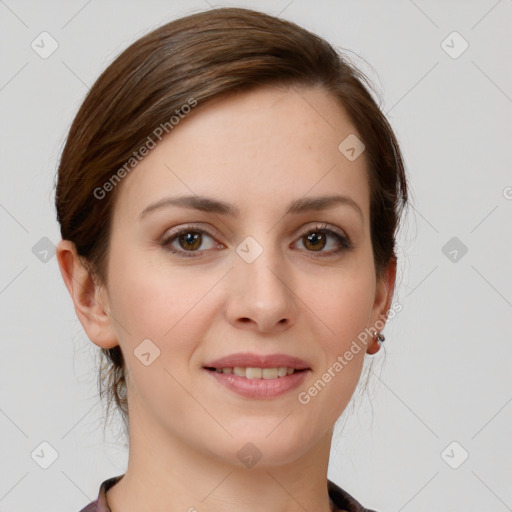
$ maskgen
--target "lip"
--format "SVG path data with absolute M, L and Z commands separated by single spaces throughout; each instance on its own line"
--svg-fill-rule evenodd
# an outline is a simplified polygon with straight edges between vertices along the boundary
M 250 379 L 232 374 L 226 374 L 206 369 L 202 369 L 219 383 L 234 392 L 244 397 L 256 399 L 268 399 L 280 396 L 300 386 L 310 371 L 309 369 L 302 371 L 293 373 L 284 377 L 280 377 L 273 379 Z
M 207 363 L 203 365 L 203 368 L 211 368 L 248 367 L 264 368 L 285 367 L 293 368 L 297 370 L 307 370 L 311 369 L 307 362 L 296 357 L 284 354 L 271 354 L 265 355 L 250 353 L 235 353 Z M 285 379 L 288 377 L 283 377 L 279 379 Z M 301 372 L 305 374 L 307 372 Z

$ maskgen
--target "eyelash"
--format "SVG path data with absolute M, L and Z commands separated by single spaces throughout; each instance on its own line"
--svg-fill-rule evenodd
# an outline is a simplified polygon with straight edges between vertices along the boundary
M 312 257 L 321 258 L 327 256 L 338 254 L 354 247 L 348 237 L 345 237 L 327 228 L 327 225 L 321 224 L 307 230 L 299 236 L 299 240 L 308 235 L 315 233 L 320 233 L 333 236 L 337 241 L 341 247 L 337 249 L 325 252 L 323 251 L 318 252 L 325 255 L 316 255 L 314 251 L 305 251 L 312 253 Z M 195 233 L 206 234 L 214 239 L 215 235 L 208 229 L 201 229 L 190 226 L 186 226 L 178 231 L 167 236 L 162 242 L 162 246 L 171 252 L 181 257 L 198 257 L 205 251 L 192 251 L 178 250 L 171 245 L 171 243 L 182 235 L 189 233 Z

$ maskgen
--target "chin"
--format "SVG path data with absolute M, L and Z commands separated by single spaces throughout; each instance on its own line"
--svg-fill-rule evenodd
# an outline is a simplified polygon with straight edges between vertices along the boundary
M 307 443 L 305 444 L 303 438 L 295 437 L 291 437 L 284 431 L 278 434 L 277 430 L 269 435 L 271 429 L 260 435 L 255 434 L 253 430 L 248 429 L 246 436 L 239 432 L 236 437 L 225 443 L 231 446 L 226 446 L 226 451 L 216 454 L 228 464 L 251 469 L 261 469 L 277 467 L 293 463 L 307 450 Z M 275 428 L 275 422 L 273 428 Z

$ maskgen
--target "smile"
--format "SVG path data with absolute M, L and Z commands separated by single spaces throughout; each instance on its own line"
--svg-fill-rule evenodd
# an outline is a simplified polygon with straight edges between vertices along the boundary
M 232 374 L 249 379 L 273 379 L 285 377 L 297 371 L 304 371 L 294 369 L 296 368 L 286 367 L 261 368 L 255 367 L 227 367 L 225 368 L 207 368 L 208 370 L 215 371 L 219 373 Z
M 277 397 L 291 391 L 301 385 L 306 377 L 310 370 L 306 369 L 300 370 L 284 367 L 267 368 L 247 367 L 238 367 L 217 369 L 212 367 L 202 369 L 219 384 L 230 391 L 240 396 L 255 399 L 268 399 Z

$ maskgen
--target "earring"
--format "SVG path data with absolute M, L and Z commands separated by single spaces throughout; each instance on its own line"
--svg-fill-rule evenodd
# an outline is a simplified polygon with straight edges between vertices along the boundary
M 385 340 L 385 336 L 379 331 L 376 330 L 376 331 L 372 333 L 372 337 L 377 340 L 377 343 L 371 343 L 367 350 L 367 353 L 372 355 L 377 353 L 379 351 L 381 347 L 381 343 Z

